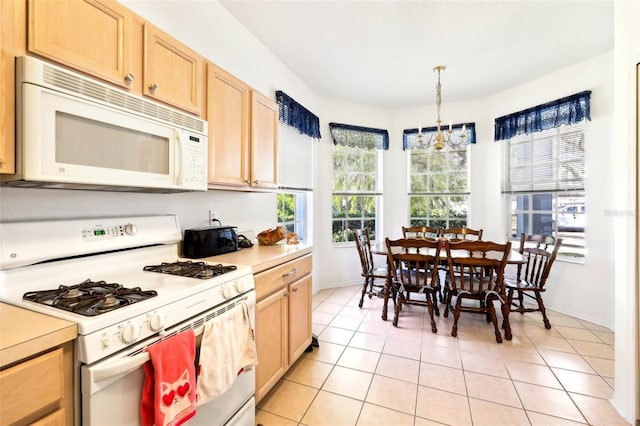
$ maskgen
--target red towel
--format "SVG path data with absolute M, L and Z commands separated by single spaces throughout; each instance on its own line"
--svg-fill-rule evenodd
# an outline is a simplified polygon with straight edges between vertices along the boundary
M 179 426 L 194 416 L 196 412 L 195 361 L 195 336 L 193 330 L 188 330 L 157 343 L 146 349 L 150 356 L 150 360 L 144 364 L 145 374 L 140 408 L 141 422 L 142 426 Z

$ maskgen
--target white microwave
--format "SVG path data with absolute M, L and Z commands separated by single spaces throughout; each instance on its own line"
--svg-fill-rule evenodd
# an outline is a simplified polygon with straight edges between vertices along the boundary
M 10 186 L 156 192 L 203 191 L 207 190 L 207 122 L 196 117 L 158 103 L 125 92 L 79 74 L 31 57 L 18 57 L 16 61 L 16 175 L 0 175 L 0 179 Z

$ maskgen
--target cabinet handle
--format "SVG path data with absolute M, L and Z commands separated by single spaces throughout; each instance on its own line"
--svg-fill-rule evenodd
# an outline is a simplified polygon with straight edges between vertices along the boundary
M 296 287 L 293 289 L 292 290 L 294 293 L 298 291 L 299 289 L 300 288 Z
M 245 179 L 244 182 L 244 183 L 249 184 L 250 182 L 250 180 L 249 179 Z
M 135 79 L 132 73 L 127 73 L 124 78 L 126 82 L 130 83 L 134 81 Z
M 288 293 L 287 291 L 284 295 L 284 297 L 289 297 L 290 295 L 289 291 Z
M 297 268 L 295 268 L 290 271 L 290 272 L 283 274 L 282 275 L 283 278 L 286 278 L 297 273 Z
M 150 92 L 155 92 L 158 88 L 157 84 L 156 83 L 152 83 L 149 87 Z
M 253 183 L 257 185 L 259 182 L 258 180 L 254 180 L 254 182 Z

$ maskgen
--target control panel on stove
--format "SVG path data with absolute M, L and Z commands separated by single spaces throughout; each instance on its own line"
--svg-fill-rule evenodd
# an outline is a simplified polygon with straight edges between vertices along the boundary
M 125 236 L 134 236 L 137 232 L 137 226 L 131 223 L 128 223 L 123 225 L 109 226 L 103 226 L 99 225 L 89 228 L 82 229 L 82 239 L 85 241 L 92 241 L 110 239 Z

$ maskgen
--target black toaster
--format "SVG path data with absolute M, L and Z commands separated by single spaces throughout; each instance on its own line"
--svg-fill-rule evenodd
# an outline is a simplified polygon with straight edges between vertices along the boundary
M 233 226 L 210 226 L 197 228 L 186 229 L 183 242 L 183 255 L 187 258 L 201 258 L 218 255 L 239 250 L 238 249 L 237 227 Z

